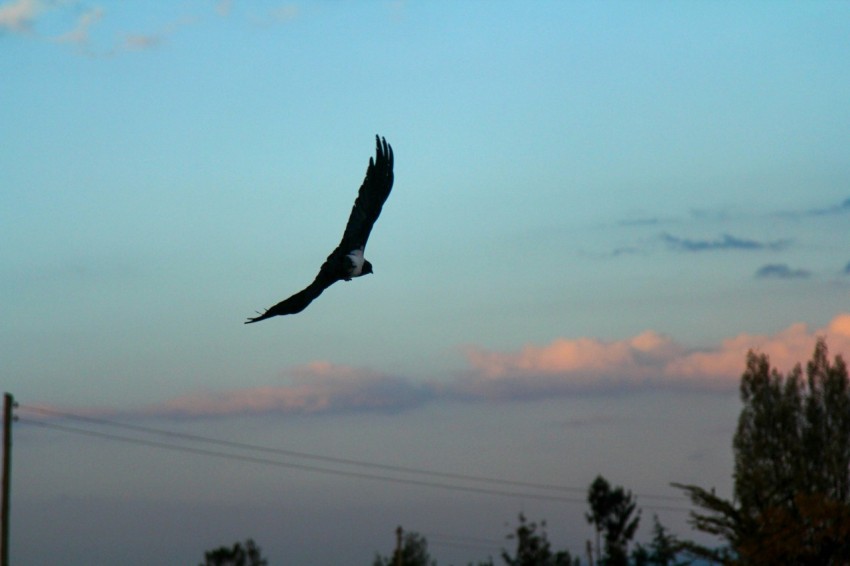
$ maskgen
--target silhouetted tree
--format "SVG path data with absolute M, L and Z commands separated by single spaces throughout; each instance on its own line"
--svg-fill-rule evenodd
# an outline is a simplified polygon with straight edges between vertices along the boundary
M 261 556 L 261 550 L 250 538 L 245 541 L 244 547 L 241 543 L 237 542 L 230 548 L 223 546 L 217 549 L 211 551 L 205 552 L 205 562 L 199 566 L 267 566 L 269 562 Z
M 400 563 L 406 566 L 436 566 L 436 561 L 432 560 L 428 551 L 426 538 L 418 533 L 411 531 L 404 534 L 400 557 L 399 557 L 397 548 L 390 557 L 382 557 L 377 554 L 373 562 L 373 566 L 395 566 Z
M 509 566 L 578 566 L 580 560 L 572 558 L 569 552 L 565 550 L 553 553 L 546 531 L 546 523 L 542 520 L 539 531 L 537 524 L 533 522 L 526 522 L 525 516 L 520 512 L 519 517 L 519 524 L 516 529 L 515 533 L 508 535 L 508 539 L 516 539 L 516 548 L 513 555 L 509 554 L 507 550 L 503 550 L 501 555 L 505 563 Z
M 634 536 L 640 521 L 640 512 L 632 495 L 631 491 L 626 491 L 621 487 L 611 488 L 610 484 L 602 476 L 598 476 L 591 485 L 588 492 L 588 502 L 590 506 L 591 512 L 585 515 L 588 522 L 594 525 L 596 531 L 597 545 L 596 550 L 598 564 L 606 566 L 624 566 L 628 564 L 628 544 Z M 605 541 L 605 554 L 600 556 L 600 536 L 603 532 Z
M 635 549 L 632 553 L 632 564 L 635 566 L 684 566 L 690 563 L 686 561 L 678 561 L 677 559 L 682 550 L 680 542 L 661 525 L 657 516 L 654 516 L 653 537 L 648 547 L 646 547 L 638 543 Z
M 690 542 L 687 546 L 694 555 L 720 562 L 743 564 L 842 564 L 850 562 L 850 383 L 845 363 L 839 355 L 830 364 L 825 340 L 818 339 L 812 359 L 807 363 L 805 380 L 799 363 L 786 377 L 771 367 L 767 355 L 748 352 L 745 372 L 741 377 L 740 392 L 743 405 L 733 443 L 735 455 L 734 484 L 734 501 L 727 501 L 700 487 L 679 485 L 702 512 L 692 512 L 691 523 L 696 529 L 718 536 L 726 542 L 726 548 L 711 549 Z

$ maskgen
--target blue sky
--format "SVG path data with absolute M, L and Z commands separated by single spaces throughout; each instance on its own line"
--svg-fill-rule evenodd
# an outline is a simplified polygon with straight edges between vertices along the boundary
M 369 563 L 375 552 L 389 553 L 397 523 L 428 536 L 440 565 L 495 556 L 518 511 L 548 521 L 553 540 L 579 553 L 590 534 L 582 502 L 476 493 L 349 475 L 341 462 L 325 462 L 331 473 L 176 451 L 36 426 L 48 422 L 100 429 L 95 424 L 46 418 L 42 408 L 323 457 L 483 478 L 515 479 L 585 489 L 598 472 L 636 492 L 644 509 L 646 540 L 653 511 L 678 533 L 688 533 L 684 512 L 665 510 L 673 481 L 699 483 L 729 495 L 737 380 L 748 348 L 765 350 L 783 370 L 809 356 L 816 335 L 827 335 L 832 353 L 850 354 L 850 160 L 846 153 L 850 123 L 850 7 L 846 3 L 272 2 L 98 2 L 16 0 L 0 3 L 0 239 L 0 284 L 7 320 L 0 330 L 3 385 L 21 404 L 15 438 L 12 554 L 18 563 L 135 563 L 126 555 L 156 538 L 160 563 L 200 562 L 203 550 L 253 536 L 275 564 Z M 307 285 L 339 239 L 377 135 L 384 135 L 396 151 L 396 184 L 366 249 L 376 275 L 332 287 L 304 313 L 245 327 L 242 320 Z

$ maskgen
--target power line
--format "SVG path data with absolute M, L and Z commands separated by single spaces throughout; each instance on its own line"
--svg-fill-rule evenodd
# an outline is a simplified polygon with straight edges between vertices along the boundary
M 39 427 L 92 437 L 175 451 L 190 454 L 224 458 L 232 460 L 346 477 L 392 482 L 401 484 L 468 492 L 481 494 L 576 503 L 584 503 L 583 499 L 552 495 L 546 495 L 449 484 L 359 472 L 340 470 L 305 464 L 301 464 L 245 455 L 235 454 L 200 448 L 196 448 L 156 441 L 85 429 L 43 421 L 27 420 L 21 419 L 21 421 Z
M 321 455 L 286 449 L 276 448 L 241 442 L 218 439 L 200 435 L 180 432 L 114 421 L 107 419 L 77 414 L 48 408 L 20 405 L 21 409 L 48 416 L 60 417 L 89 423 L 110 426 L 143 433 L 200 442 L 227 447 L 326 462 L 388 471 L 467 481 L 572 493 L 586 494 L 585 488 L 513 480 L 416 468 Z M 643 498 L 676 501 L 683 501 L 683 497 L 647 494 L 636 494 Z
M 125 423 L 37 407 L 21 405 L 20 409 L 51 416 L 61 417 L 88 423 L 104 425 L 150 434 L 206 443 L 225 447 L 273 454 L 379 470 L 475 482 L 552 491 L 568 492 L 584 494 L 586 490 L 579 488 L 470 475 L 369 462 L 358 460 L 320 455 L 285 449 L 267 447 L 247 443 L 217 439 L 195 434 L 184 433 Z
M 368 462 L 358 460 L 326 456 L 291 450 L 269 447 L 126 423 L 34 406 L 20 405 L 18 409 L 42 415 L 63 418 L 91 424 L 114 427 L 134 432 L 207 444 L 246 451 L 250 451 L 356 467 L 449 480 L 564 493 L 585 493 L 584 489 L 573 487 L 519 481 Z M 550 494 L 548 495 L 495 488 L 469 486 L 336 469 L 309 464 L 296 463 L 254 456 L 243 455 L 132 437 L 57 424 L 41 420 L 26 419 L 29 424 L 71 433 L 206 456 L 220 457 L 235 460 L 334 475 L 469 492 L 483 494 L 577 503 L 585 503 L 584 498 Z M 682 507 L 658 505 L 644 505 L 647 509 L 678 511 L 689 511 Z M 669 496 L 636 494 L 640 497 L 678 501 L 683 499 Z

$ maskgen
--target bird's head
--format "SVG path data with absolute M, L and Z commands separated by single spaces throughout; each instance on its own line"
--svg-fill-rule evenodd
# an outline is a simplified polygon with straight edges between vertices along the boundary
M 367 260 L 365 260 L 362 269 L 361 275 L 370 274 L 374 273 L 373 272 L 373 267 L 371 263 Z

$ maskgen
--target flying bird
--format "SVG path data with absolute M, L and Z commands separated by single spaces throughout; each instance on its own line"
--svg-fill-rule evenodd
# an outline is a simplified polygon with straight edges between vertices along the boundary
M 302 290 L 266 310 L 258 316 L 248 319 L 245 324 L 257 322 L 276 316 L 300 313 L 329 286 L 340 280 L 350 281 L 354 277 L 373 273 L 373 266 L 364 256 L 365 247 L 371 231 L 392 188 L 393 182 L 393 150 L 384 138 L 376 137 L 376 157 L 370 159 L 365 178 L 359 190 L 340 243 L 326 259 L 312 283 Z

